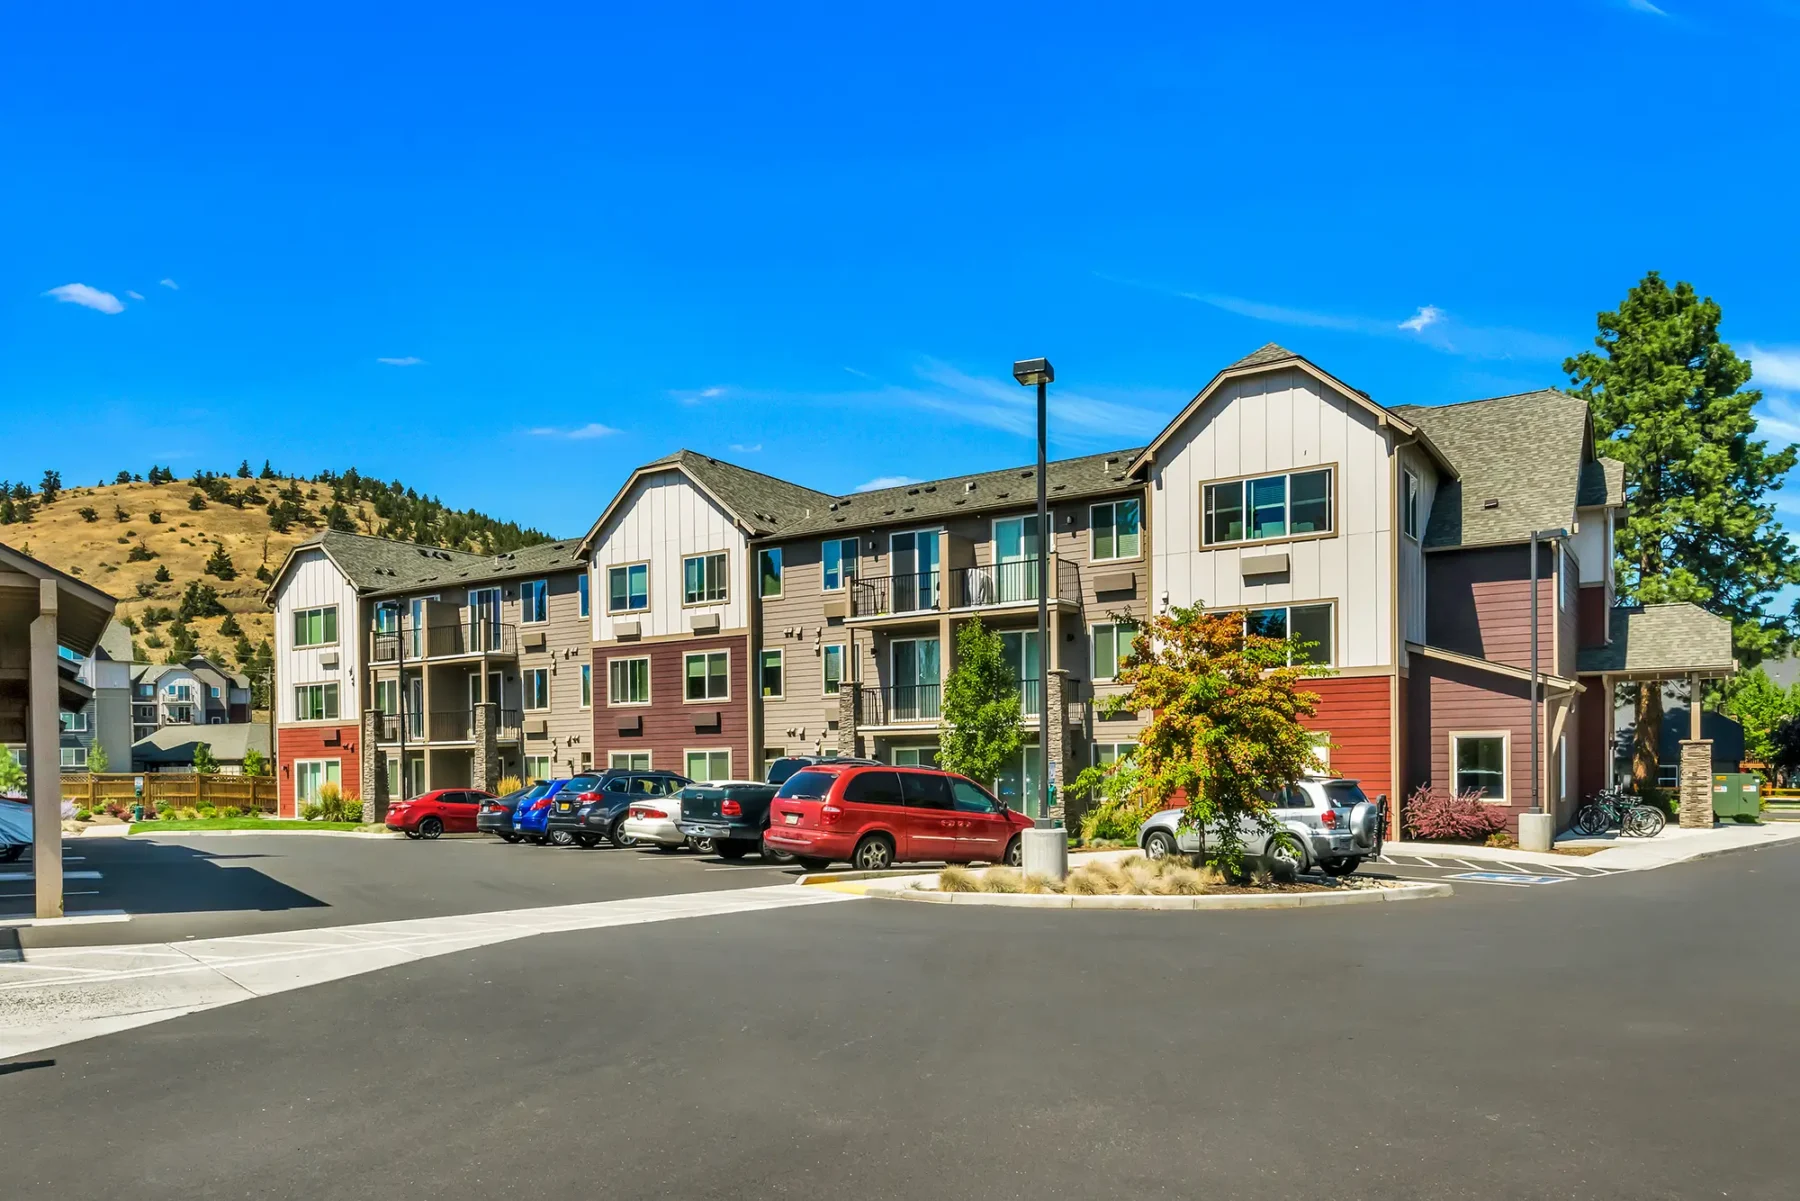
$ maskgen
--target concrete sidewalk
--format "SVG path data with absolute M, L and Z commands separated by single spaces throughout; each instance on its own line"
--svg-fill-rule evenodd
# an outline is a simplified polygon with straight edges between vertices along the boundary
M 1597 837 L 1563 835 L 1554 844 L 1560 848 L 1603 848 L 1592 854 L 1581 856 L 1436 842 L 1391 841 L 1384 845 L 1384 854 L 1417 856 L 1430 859 L 1496 861 L 1518 864 L 1565 865 L 1575 862 L 1604 871 L 1641 871 L 1743 850 L 1800 841 L 1800 825 L 1722 823 L 1709 829 L 1684 829 L 1672 823 L 1653 839 L 1621 838 L 1615 833 Z

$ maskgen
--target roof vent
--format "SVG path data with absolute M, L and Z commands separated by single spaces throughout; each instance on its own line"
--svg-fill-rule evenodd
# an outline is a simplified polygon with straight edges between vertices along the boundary
M 918 487 L 908 488 L 908 495 L 918 495 L 920 491 Z
M 833 501 L 829 506 L 829 510 L 834 512 L 839 508 L 838 502 Z
M 1494 510 L 1500 508 L 1500 502 L 1498 498 L 1487 498 L 1482 503 L 1483 510 Z
M 964 487 L 965 493 L 972 493 L 976 488 L 976 481 L 970 480 L 965 482 Z

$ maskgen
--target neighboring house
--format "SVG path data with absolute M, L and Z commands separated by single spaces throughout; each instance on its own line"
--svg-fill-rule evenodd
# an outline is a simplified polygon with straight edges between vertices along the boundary
M 215 725 L 250 722 L 250 679 L 241 673 L 231 672 L 200 655 L 179 664 L 133 664 L 131 669 L 132 685 L 131 706 L 134 741 L 166 726 Z
M 94 745 L 104 746 L 109 771 L 129 772 L 132 739 L 131 708 L 131 643 L 129 631 L 116 620 L 109 622 L 91 656 L 81 656 L 65 647 L 59 648 L 59 666 L 74 688 L 87 690 L 86 704 L 68 704 L 61 710 L 60 759 L 63 771 L 82 772 L 90 770 Z
M 262 723 L 239 722 L 206 726 L 168 726 L 147 735 L 132 746 L 130 755 L 134 770 L 140 772 L 190 772 L 194 770 L 195 747 L 204 742 L 222 774 L 241 774 L 246 753 L 255 748 L 267 762 L 270 758 L 270 740 L 268 727 Z
M 251 718 L 251 697 L 249 677 L 242 673 L 232 672 L 203 657 L 197 656 L 188 661 L 188 665 L 202 686 L 201 700 L 204 707 L 204 724 L 213 725 L 249 722 Z

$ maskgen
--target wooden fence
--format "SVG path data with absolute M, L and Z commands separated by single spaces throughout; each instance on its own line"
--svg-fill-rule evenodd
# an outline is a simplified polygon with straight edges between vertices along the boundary
M 138 801 L 137 782 L 142 780 L 142 803 L 153 808 L 197 807 L 203 801 L 220 808 L 230 805 L 274 814 L 278 807 L 278 782 L 271 776 L 182 773 L 98 774 L 65 773 L 61 778 L 62 798 L 80 808 L 102 808 L 109 804 L 130 805 Z

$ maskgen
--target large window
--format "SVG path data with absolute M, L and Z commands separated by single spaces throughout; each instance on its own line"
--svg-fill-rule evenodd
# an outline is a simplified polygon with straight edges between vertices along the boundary
M 88 718 L 85 711 L 77 712 L 61 711 L 59 715 L 62 733 L 82 733 L 88 731 Z
M 581 707 L 589 709 L 592 705 L 592 691 L 591 664 L 583 664 L 580 669 L 581 681 Z
M 522 699 L 522 708 L 526 710 L 540 710 L 549 708 L 548 668 L 533 668 L 521 671 Z
M 338 642 L 336 605 L 299 610 L 294 613 L 293 639 L 295 647 L 304 647 L 332 645 Z
M 779 598 L 783 593 L 782 567 L 783 563 L 781 547 L 760 549 L 758 557 L 759 596 L 766 598 Z
M 684 595 L 683 604 L 690 605 L 722 602 L 727 599 L 727 556 L 725 551 L 683 558 Z
M 294 764 L 295 792 L 300 803 L 317 802 L 322 786 L 328 783 L 341 785 L 341 768 L 339 759 L 299 761 Z
M 1246 633 L 1279 639 L 1294 637 L 1304 644 L 1296 650 L 1291 659 L 1295 663 L 1331 664 L 1333 660 L 1333 605 L 1329 602 L 1309 605 L 1280 606 L 1250 610 L 1245 614 Z
M 648 608 L 648 564 L 639 563 L 608 568 L 608 609 L 609 613 L 640 611 Z
M 609 756 L 609 766 L 614 769 L 641 771 L 651 771 L 652 758 L 651 751 L 612 751 Z
M 1092 642 L 1093 654 L 1092 679 L 1099 681 L 1116 680 L 1120 668 L 1130 654 L 1138 630 L 1134 623 L 1102 623 L 1092 626 Z
M 1504 803 L 1509 800 L 1507 767 L 1509 736 L 1504 732 L 1480 732 L 1476 733 L 1451 733 L 1450 738 L 1455 791 L 1459 794 L 1469 791 L 1479 791 L 1484 801 Z
M 688 654 L 684 656 L 685 699 L 689 701 L 724 700 L 729 698 L 729 654 L 725 651 L 714 651 Z
M 1210 545 L 1327 533 L 1332 530 L 1331 469 L 1325 469 L 1203 485 L 1203 543 Z
M 846 648 L 842 645 L 831 645 L 823 647 L 822 654 L 824 683 L 823 688 L 824 695 L 831 696 L 839 694 L 845 675 L 844 671 Z
M 781 698 L 784 694 L 783 671 L 783 651 L 779 649 L 761 651 L 759 663 L 759 681 L 760 689 L 762 697 Z
M 822 570 L 822 588 L 826 591 L 839 591 L 856 577 L 858 557 L 858 541 L 854 538 L 828 540 L 823 543 L 821 552 Z
M 1402 520 L 1403 532 L 1406 536 L 1417 540 L 1419 536 L 1420 485 L 1418 476 L 1408 469 L 1402 472 L 1403 487 L 1402 506 Z
M 339 716 L 339 686 L 335 683 L 299 685 L 295 687 L 295 721 L 337 720 Z
M 374 681 L 374 708 L 384 715 L 394 715 L 399 713 L 399 682 L 393 678 Z
M 1090 506 L 1090 560 L 1131 559 L 1140 556 L 1140 502 L 1134 498 Z
M 1122 759 L 1130 757 L 1136 749 L 1136 742 L 1095 742 L 1093 746 L 1093 765 L 1102 768 L 1109 767 Z
M 530 784 L 548 779 L 551 772 L 551 757 L 547 755 L 527 755 L 523 757 L 524 767 L 524 778 Z
M 730 749 L 709 749 L 705 750 L 690 750 L 685 753 L 685 775 L 694 782 L 703 783 L 730 780 Z
M 613 659 L 609 663 L 609 705 L 640 705 L 650 703 L 650 658 Z
M 526 624 L 544 623 L 548 620 L 547 605 L 547 581 L 537 580 L 523 582 L 520 587 L 521 613 L 521 623 Z

